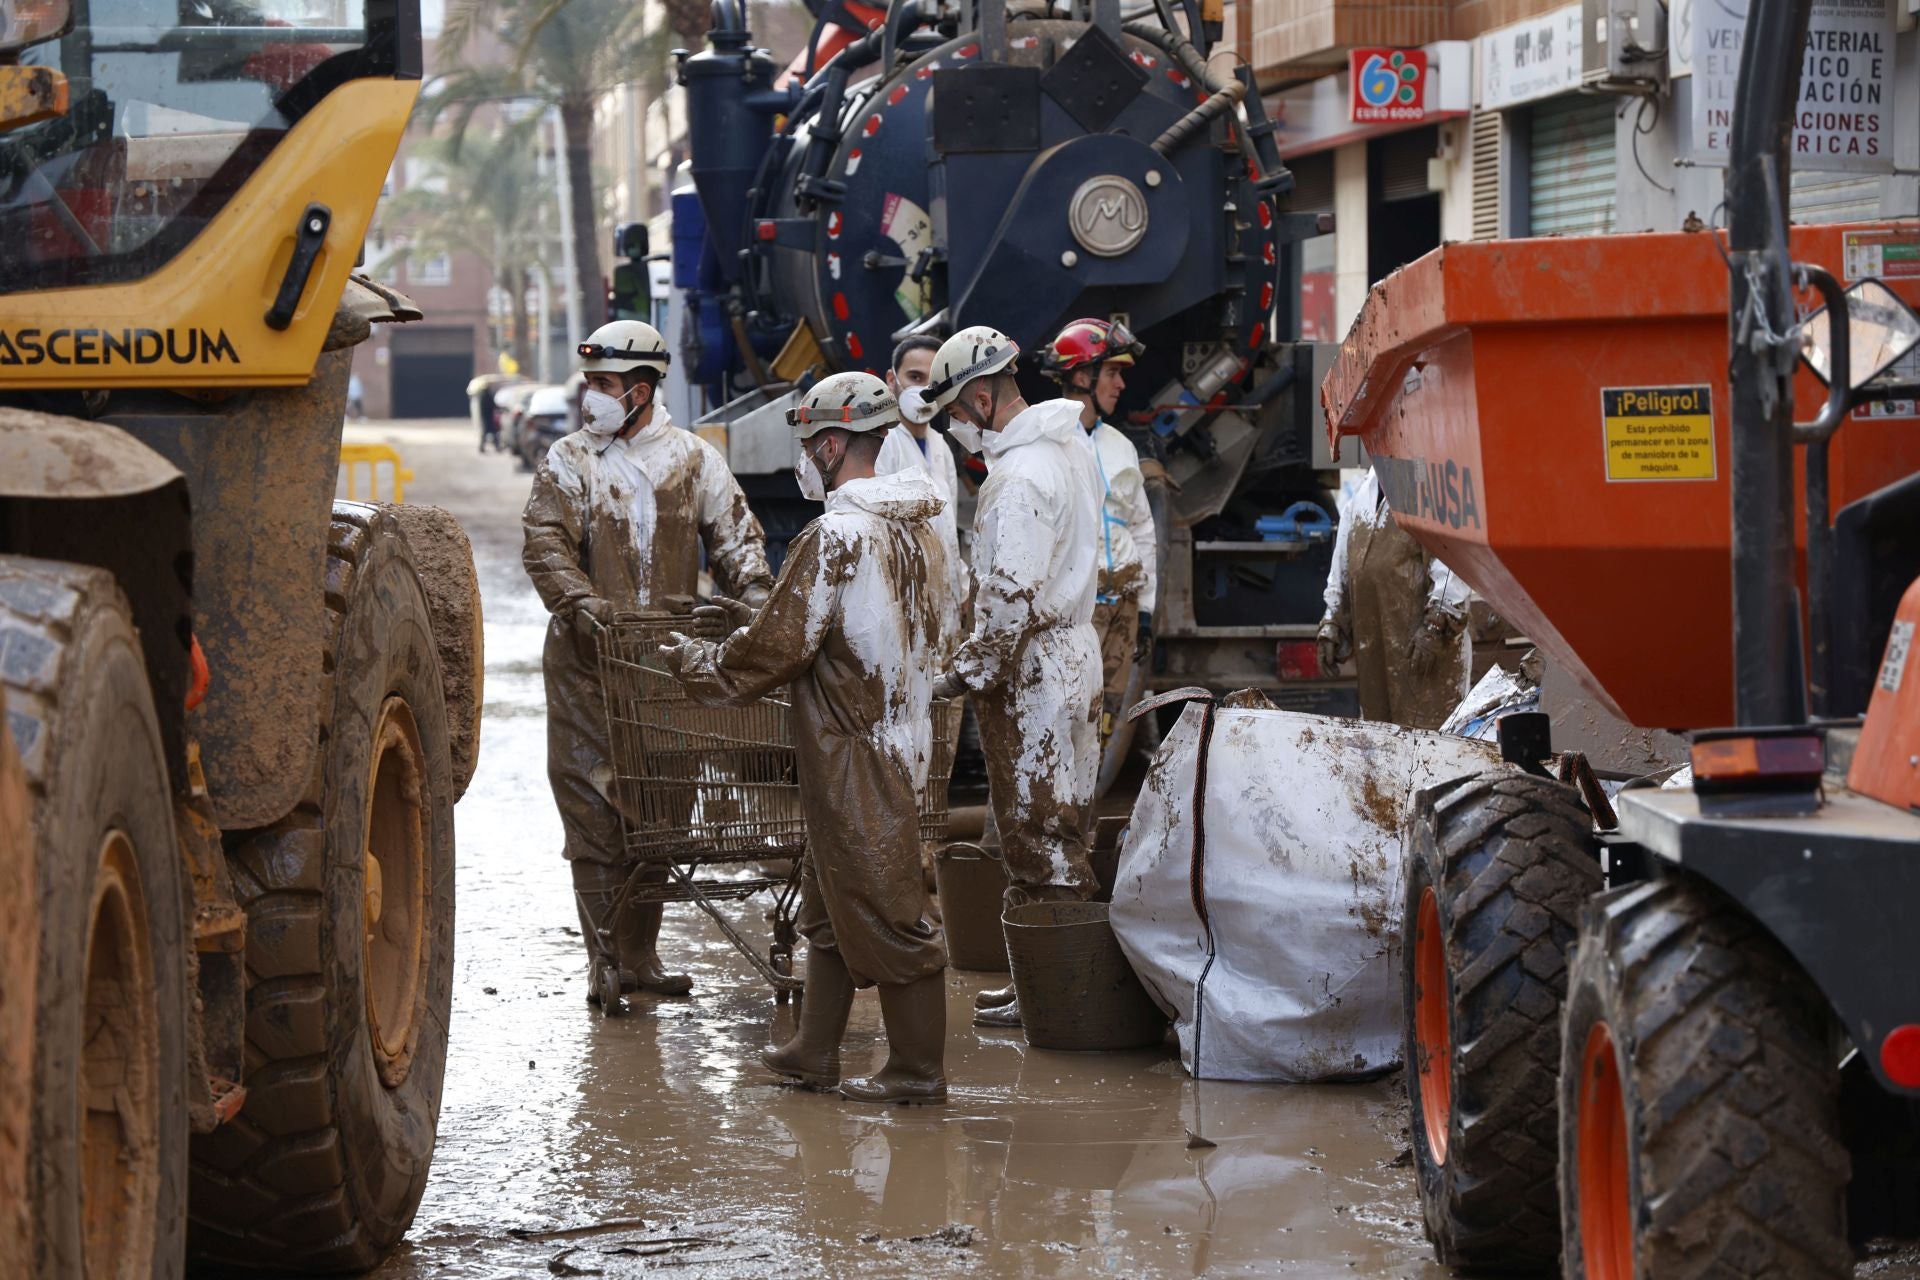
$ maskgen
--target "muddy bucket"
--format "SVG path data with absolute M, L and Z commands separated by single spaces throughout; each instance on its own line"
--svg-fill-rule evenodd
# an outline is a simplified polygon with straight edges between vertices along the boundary
M 1007 948 L 1028 1044 L 1037 1048 L 1077 1051 L 1133 1049 L 1160 1043 L 1168 1020 L 1148 996 L 1120 948 L 1108 919 L 1108 904 L 1095 902 L 1040 902 L 1007 910 L 1003 920 Z
M 1008 957 L 1001 925 L 1003 897 L 1008 881 L 1003 861 L 973 843 L 950 843 L 934 853 L 935 882 L 942 912 L 950 967 L 957 969 L 993 972 L 1008 972 Z

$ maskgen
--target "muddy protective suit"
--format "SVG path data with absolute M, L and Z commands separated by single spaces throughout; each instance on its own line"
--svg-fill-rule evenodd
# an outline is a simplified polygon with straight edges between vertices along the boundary
M 1087 815 L 1099 764 L 1100 649 L 1092 624 L 1100 541 L 1100 478 L 1081 426 L 1079 403 L 1058 398 L 1027 408 L 998 432 L 985 432 L 983 451 L 991 468 L 979 494 L 973 555 L 976 588 L 972 633 L 957 651 L 952 670 L 975 700 L 994 814 L 1009 875 L 1008 906 L 1051 898 L 1088 898 L 1097 886 L 1087 858 Z
M 1121 704 L 1131 677 L 1140 630 L 1139 615 L 1154 612 L 1157 592 L 1156 534 L 1137 448 L 1121 431 L 1101 421 L 1086 435 L 1100 481 L 1099 573 L 1093 623 L 1101 651 L 1103 688 L 1099 734 L 1103 747 L 1124 709 Z
M 1471 653 L 1464 623 L 1470 592 L 1465 583 L 1397 526 L 1372 469 L 1343 507 L 1325 596 L 1326 614 L 1352 636 L 1362 718 L 1424 729 L 1438 729 L 1468 690 Z M 1423 674 L 1412 657 L 1416 639 L 1430 617 L 1446 620 L 1437 661 Z
M 941 546 L 947 563 L 946 581 L 950 608 L 956 618 L 962 615 L 972 590 L 971 575 L 961 549 L 957 522 L 959 485 L 953 452 L 944 439 L 930 429 L 925 440 L 915 437 L 905 425 L 893 425 L 887 432 L 874 468 L 877 477 L 917 469 L 929 475 L 943 506 L 929 522 Z M 961 638 L 956 628 L 943 631 L 948 647 L 958 644 Z M 940 661 L 949 655 L 941 652 Z
M 657 608 L 665 597 L 695 593 L 703 543 L 721 591 L 754 604 L 771 583 L 761 528 L 719 452 L 695 435 L 672 425 L 663 406 L 655 404 L 651 423 L 623 441 L 577 431 L 556 442 L 538 469 L 523 516 L 525 568 L 551 615 L 543 655 L 548 723 L 548 773 L 566 835 L 564 854 L 569 861 L 602 864 L 617 872 L 626 863 L 619 816 L 603 794 L 611 769 L 604 699 L 591 641 L 574 618 L 583 601 L 604 599 L 615 613 Z
M 789 545 L 778 582 L 753 622 L 721 642 L 685 640 L 667 660 L 691 696 L 708 703 L 747 703 L 784 685 L 790 688 L 796 770 L 807 823 L 808 851 L 798 926 L 812 947 L 839 952 L 857 986 L 905 984 L 945 969 L 945 951 L 922 876 L 918 795 L 927 778 L 932 747 L 930 705 L 935 653 L 943 646 L 941 592 L 928 587 L 946 578 L 945 554 L 931 522 L 942 504 L 930 476 L 920 469 L 846 482 L 826 498 L 826 510 Z

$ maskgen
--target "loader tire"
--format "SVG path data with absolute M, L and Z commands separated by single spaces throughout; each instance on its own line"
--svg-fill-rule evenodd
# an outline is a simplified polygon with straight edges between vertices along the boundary
M 1556 1077 L 1567 958 L 1585 901 L 1602 886 L 1590 819 L 1571 787 L 1506 768 L 1467 779 L 1442 793 L 1416 817 L 1403 915 L 1406 1070 L 1415 1160 L 1426 1230 L 1442 1262 L 1463 1267 L 1530 1270 L 1553 1266 L 1560 1247 L 1560 1220 L 1554 1181 L 1558 1136 Z
M 188 903 L 174 831 L 168 771 L 142 650 L 125 599 L 110 574 L 88 567 L 0 556 L 0 685 L 32 812 L 39 919 L 32 1067 L 27 1212 L 35 1257 L 29 1275 L 109 1277 L 178 1277 L 184 1266 L 187 1131 Z
M 477 765 L 480 739 L 484 681 L 484 625 L 481 595 L 469 540 L 453 515 L 440 507 L 409 504 L 380 505 L 399 523 L 411 550 L 430 609 L 442 675 L 456 803 L 463 797 Z
M 424 1191 L 434 1147 L 448 1037 L 454 905 L 452 776 L 442 682 L 428 605 L 405 536 L 390 514 L 367 505 L 336 504 L 331 530 L 325 592 L 332 628 L 325 650 L 322 725 L 316 777 L 300 807 L 272 827 L 228 837 L 236 895 L 248 913 L 247 1099 L 233 1121 L 194 1141 L 190 1244 L 195 1256 L 252 1270 L 355 1271 L 371 1268 L 406 1233 Z
M 1845 1211 L 1850 1160 L 1840 1136 L 1838 1072 L 1826 1003 L 1801 970 L 1769 935 L 1715 889 L 1678 874 L 1608 893 L 1585 913 L 1569 980 L 1561 1074 L 1560 1169 L 1566 1276 L 1588 1280 L 1735 1275 L 1753 1280 L 1842 1280 L 1855 1274 Z

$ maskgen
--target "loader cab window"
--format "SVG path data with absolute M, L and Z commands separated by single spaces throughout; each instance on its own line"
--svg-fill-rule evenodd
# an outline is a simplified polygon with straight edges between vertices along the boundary
M 148 275 L 179 253 L 235 195 L 289 130 L 333 90 L 357 78 L 418 77 L 418 0 L 74 0 L 74 24 L 66 37 L 21 51 L 20 61 L 59 69 L 69 81 L 69 113 L 0 135 L 0 293 L 127 281 Z

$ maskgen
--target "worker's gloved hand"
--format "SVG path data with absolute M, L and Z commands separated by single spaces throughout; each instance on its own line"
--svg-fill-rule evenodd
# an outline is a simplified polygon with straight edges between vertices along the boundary
M 963 695 L 966 691 L 966 686 L 957 673 L 949 670 L 936 677 L 932 691 L 932 697 L 937 700 L 950 699 Z
M 1352 656 L 1352 640 L 1348 630 L 1334 618 L 1330 616 L 1323 618 L 1316 637 L 1318 661 L 1323 673 L 1333 673 Z
M 662 665 L 669 674 L 679 678 L 686 665 L 688 647 L 694 642 L 687 636 L 678 632 L 672 632 L 668 643 L 659 646 L 658 653 Z
M 1133 658 L 1136 665 L 1143 664 L 1149 660 L 1152 652 L 1154 639 L 1152 613 L 1144 610 L 1138 613 L 1138 627 L 1136 635 L 1136 643 Z
M 1439 611 L 1429 610 L 1413 638 L 1409 656 L 1409 666 L 1415 676 L 1425 678 L 1436 670 L 1454 632 L 1456 624 L 1454 619 Z
M 597 665 L 598 657 L 597 631 L 611 622 L 615 612 L 612 603 L 604 598 L 588 595 L 575 603 L 571 619 L 576 654 L 584 662 Z
M 699 606 L 693 609 L 691 634 L 698 639 L 714 641 L 724 640 L 736 630 L 751 624 L 756 612 L 753 606 L 727 597 L 715 595 L 711 604 Z

